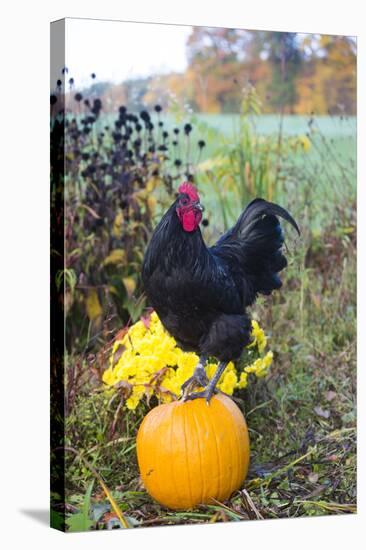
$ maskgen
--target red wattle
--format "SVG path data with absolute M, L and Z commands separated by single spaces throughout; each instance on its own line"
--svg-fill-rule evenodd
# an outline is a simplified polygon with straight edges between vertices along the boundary
M 196 229 L 198 225 L 195 214 L 193 210 L 191 210 L 183 214 L 183 229 L 188 232 L 192 232 Z

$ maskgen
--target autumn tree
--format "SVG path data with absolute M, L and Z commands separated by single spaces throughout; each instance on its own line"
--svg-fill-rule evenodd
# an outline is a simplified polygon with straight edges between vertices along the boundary
M 187 43 L 187 55 L 192 77 L 194 89 L 194 102 L 199 110 L 206 112 L 236 112 L 240 103 L 240 89 L 238 85 L 244 76 L 244 63 L 246 45 L 250 37 L 246 31 L 234 29 L 199 27 L 194 27 Z
M 199 27 L 194 27 L 187 43 L 187 52 L 190 70 L 194 73 L 195 100 L 198 110 L 210 112 L 236 112 L 240 104 L 242 87 L 248 81 L 256 86 L 258 91 L 271 111 L 277 111 L 285 108 L 291 113 L 297 100 L 295 80 L 300 70 L 302 60 L 295 33 L 285 33 Z

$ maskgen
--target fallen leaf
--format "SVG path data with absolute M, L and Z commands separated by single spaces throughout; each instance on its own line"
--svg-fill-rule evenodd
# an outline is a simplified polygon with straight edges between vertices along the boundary
M 92 514 L 91 514 L 94 521 L 98 521 L 102 518 L 100 517 L 107 515 L 107 514 L 110 510 L 110 504 L 106 502 L 97 502 L 96 504 L 92 505 Z M 104 493 L 103 496 L 104 498 Z
M 319 475 L 317 473 L 313 472 L 311 472 L 308 476 L 308 480 L 312 483 L 316 484 L 319 478 Z
M 327 391 L 325 395 L 325 399 L 329 402 L 333 400 L 337 395 L 337 393 L 331 390 L 329 391 Z
M 324 459 L 330 462 L 336 462 L 340 459 L 339 458 L 337 455 L 333 454 L 328 456 Z
M 313 409 L 316 414 L 321 417 L 327 419 L 330 417 L 330 413 L 329 410 L 325 410 L 321 408 L 323 407 L 317 406 Z
M 136 284 L 135 280 L 131 277 L 124 277 L 123 280 L 124 285 L 127 292 L 128 298 L 131 298 L 135 289 L 136 289 Z

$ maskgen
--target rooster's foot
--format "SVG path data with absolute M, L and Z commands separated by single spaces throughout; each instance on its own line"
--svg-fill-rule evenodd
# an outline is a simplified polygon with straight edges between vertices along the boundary
M 203 367 L 201 368 L 196 370 L 193 376 L 188 379 L 181 387 L 181 391 L 184 393 L 186 389 L 190 388 L 199 387 L 206 387 L 209 381 L 207 377 L 206 373 Z
M 201 387 L 203 388 L 207 386 L 209 382 L 204 368 L 201 361 L 196 368 L 192 377 L 191 377 L 182 384 L 181 389 L 181 393 L 184 397 L 192 391 L 193 389 Z
M 184 397 L 184 401 L 192 400 L 199 398 L 205 398 L 208 406 L 211 398 L 212 398 L 213 394 L 217 392 L 216 386 L 226 367 L 226 363 L 221 360 L 214 375 L 208 384 L 203 391 L 192 393 Z
M 188 395 L 184 397 L 184 401 L 188 401 L 193 400 L 200 398 L 205 398 L 206 400 L 207 405 L 209 405 L 209 403 L 214 393 L 218 393 L 218 389 L 214 388 L 207 387 L 202 391 L 191 393 Z

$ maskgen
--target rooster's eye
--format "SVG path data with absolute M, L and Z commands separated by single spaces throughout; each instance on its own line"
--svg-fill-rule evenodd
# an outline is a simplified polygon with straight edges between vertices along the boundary
M 183 205 L 187 205 L 188 203 L 188 199 L 186 198 L 182 198 L 181 200 L 181 204 Z

